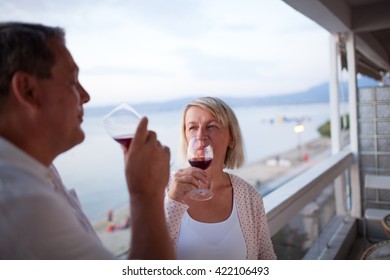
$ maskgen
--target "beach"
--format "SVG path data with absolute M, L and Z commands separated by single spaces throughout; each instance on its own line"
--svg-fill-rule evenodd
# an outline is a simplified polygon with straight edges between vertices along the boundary
M 330 139 L 326 138 L 317 138 L 293 149 L 271 156 L 245 166 L 237 170 L 228 170 L 228 172 L 238 175 L 253 185 L 263 196 L 298 174 L 302 172 L 319 161 L 330 155 Z M 112 231 L 106 231 L 109 225 L 108 221 L 108 217 L 103 218 L 94 222 L 93 225 L 99 237 L 106 248 L 119 258 L 126 258 L 129 247 L 129 243 L 131 235 L 131 227 L 122 228 L 129 216 L 129 207 L 113 212 L 112 223 L 119 228 Z

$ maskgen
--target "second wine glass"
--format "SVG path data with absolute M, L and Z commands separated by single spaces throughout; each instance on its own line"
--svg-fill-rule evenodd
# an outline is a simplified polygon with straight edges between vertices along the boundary
M 205 170 L 209 167 L 212 161 L 213 157 L 213 150 L 209 140 L 202 139 L 195 137 L 190 139 L 187 150 L 187 159 L 189 163 L 192 167 L 196 167 Z M 213 197 L 213 193 L 210 189 L 210 184 L 206 184 L 200 181 L 199 182 L 198 188 L 193 190 L 189 192 L 189 197 L 194 200 L 201 201 L 208 200 Z

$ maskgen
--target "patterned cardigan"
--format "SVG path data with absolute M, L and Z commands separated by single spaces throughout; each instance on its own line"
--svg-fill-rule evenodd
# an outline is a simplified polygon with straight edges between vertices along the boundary
M 259 259 L 272 260 L 276 258 L 270 236 L 266 217 L 262 198 L 258 192 L 247 182 L 241 178 L 232 174 L 228 174 L 230 178 L 233 189 L 233 193 L 237 208 L 239 219 L 246 244 L 247 250 L 247 254 L 246 259 Z M 168 191 L 167 190 L 165 200 L 165 213 L 170 236 L 174 246 L 176 248 L 178 242 L 180 227 L 180 223 L 184 214 L 190 206 L 174 200 L 167 195 Z

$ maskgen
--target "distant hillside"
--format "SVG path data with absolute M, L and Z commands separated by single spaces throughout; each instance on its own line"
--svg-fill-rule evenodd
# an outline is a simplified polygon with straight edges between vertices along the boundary
M 291 93 L 279 95 L 268 96 L 264 97 L 244 98 L 231 98 L 227 97 L 224 100 L 233 106 L 262 105 L 266 106 L 269 105 L 277 105 L 296 104 L 319 103 L 329 103 L 329 83 L 324 83 L 317 86 L 308 89 L 302 92 Z M 369 78 L 363 77 L 358 80 L 358 87 L 378 86 L 376 81 Z M 344 101 L 348 101 L 348 83 L 345 81 L 340 89 L 340 100 Z
M 296 104 L 319 103 L 329 103 L 329 83 L 324 83 L 301 92 L 290 93 L 260 97 L 248 97 L 244 98 L 226 97 L 220 97 L 233 107 L 248 106 L 260 106 L 258 105 L 266 106 L 277 105 Z M 182 108 L 190 101 L 195 98 L 194 96 L 192 97 L 187 97 L 161 102 L 132 104 L 133 107 L 141 112 L 144 111 L 176 110 Z M 377 82 L 369 78 L 363 77 L 358 80 L 358 87 L 376 86 Z M 111 110 L 113 106 L 105 106 L 107 107 L 92 108 L 88 108 L 87 111 L 90 114 L 102 114 Z M 344 82 L 340 90 L 340 99 L 347 101 L 348 99 L 348 90 L 347 82 Z

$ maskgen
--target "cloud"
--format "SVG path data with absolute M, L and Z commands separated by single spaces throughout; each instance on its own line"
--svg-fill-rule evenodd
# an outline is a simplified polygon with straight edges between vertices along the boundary
M 2 20 L 17 20 L 37 22 L 64 27 L 67 33 L 67 44 L 80 68 L 81 79 L 102 104 L 107 100 L 121 99 L 131 91 L 141 100 L 150 100 L 199 93 L 242 95 L 258 95 L 301 90 L 328 79 L 328 37 L 326 32 L 314 23 L 286 5 L 283 1 L 247 0 L 85 0 L 59 0 L 55 1 L 39 0 L 0 0 L 0 9 L 2 13 Z
M 217 55 L 211 55 L 200 51 L 196 49 L 188 49 L 184 50 L 180 50 L 178 53 L 185 62 L 185 67 L 188 72 L 199 78 L 209 80 L 228 80 L 232 79 L 243 80 L 259 79 L 259 70 L 265 67 L 272 67 L 272 63 L 268 61 L 246 60 L 229 56 Z
M 138 76 L 165 77 L 170 75 L 165 72 L 157 71 L 152 69 L 142 68 L 129 67 L 116 65 L 102 65 L 98 66 L 89 68 L 83 68 L 82 71 L 83 75 L 88 76 Z

